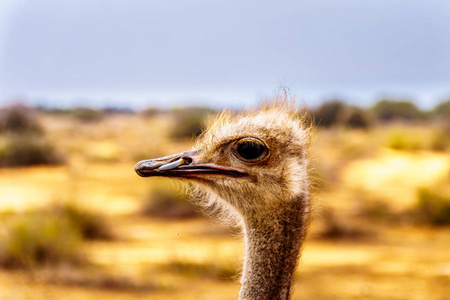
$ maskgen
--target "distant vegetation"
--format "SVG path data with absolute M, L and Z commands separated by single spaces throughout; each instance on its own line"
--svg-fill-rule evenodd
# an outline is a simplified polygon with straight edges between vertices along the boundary
M 380 124 L 404 122 L 413 123 L 429 121 L 445 121 L 450 122 L 450 100 L 440 103 L 436 107 L 429 111 L 420 110 L 413 102 L 400 100 L 381 99 L 369 108 L 362 108 L 349 105 L 341 101 L 337 100 L 326 102 L 311 111 L 316 123 L 319 127 L 346 126 L 352 128 L 367 128 L 376 124 Z
M 419 110 L 415 104 L 411 102 L 407 101 L 396 101 L 388 100 L 384 99 L 379 101 L 372 106 L 370 110 L 378 121 L 400 121 L 398 120 L 406 121 L 412 121 L 419 120 L 423 118 L 425 114 Z
M 343 101 L 337 100 L 327 101 L 315 108 L 309 110 L 316 126 L 329 128 L 338 126 L 342 127 L 366 129 L 375 125 L 395 123 L 439 122 L 444 128 L 448 128 L 450 133 L 450 100 L 445 101 L 438 104 L 430 110 L 421 110 L 412 101 L 404 100 L 382 99 L 376 102 L 370 107 L 365 108 L 347 104 Z M 201 133 L 205 125 L 205 120 L 216 112 L 212 108 L 191 106 L 189 107 L 175 108 L 168 110 L 151 107 L 144 109 L 139 112 L 143 117 L 150 118 L 163 114 L 173 117 L 173 126 L 169 136 L 173 138 L 189 138 L 197 136 Z M 30 117 L 28 107 L 18 105 L 19 109 L 14 105 L 11 114 L 11 107 L 3 108 L 0 117 L 0 131 L 13 127 L 15 131 L 22 130 L 29 132 L 33 131 L 37 133 L 43 129 L 35 123 L 35 117 Z M 77 120 L 88 123 L 101 121 L 105 116 L 115 114 L 130 114 L 137 113 L 129 109 L 110 108 L 100 109 L 81 107 L 70 109 L 50 109 L 41 107 L 38 111 L 46 113 L 71 116 Z
M 84 107 L 79 107 L 72 110 L 71 109 L 70 115 L 77 120 L 81 121 L 82 122 L 88 122 L 86 123 L 93 122 L 98 122 L 102 120 L 104 116 L 103 112 L 102 111 Z
M 34 109 L 23 105 L 15 105 L 2 108 L 0 112 L 0 167 L 8 167 L 23 166 L 45 164 L 59 164 L 63 163 L 64 159 L 56 150 L 45 138 L 45 134 L 44 129 L 39 122 L 36 113 Z
M 320 128 L 343 128 L 369 130 L 383 126 L 389 125 L 381 143 L 385 146 L 393 149 L 410 151 L 421 150 L 446 151 L 450 146 L 450 100 L 441 103 L 428 111 L 422 110 L 410 101 L 400 100 L 383 99 L 366 108 L 358 107 L 339 100 L 325 102 L 319 106 L 310 110 L 314 125 Z M 0 109 L 0 167 L 7 167 L 52 164 L 60 164 L 65 162 L 65 156 L 46 138 L 45 129 L 40 122 L 40 114 L 45 114 L 70 118 L 87 126 L 93 126 L 98 123 L 103 124 L 103 120 L 112 115 L 126 115 L 137 113 L 131 110 L 114 108 L 98 109 L 83 107 L 67 109 L 50 109 L 41 107 L 37 109 L 23 105 L 12 105 Z M 188 107 L 166 110 L 150 107 L 139 112 L 141 116 L 147 119 L 160 115 L 170 119 L 168 137 L 173 140 L 190 139 L 201 134 L 205 126 L 207 118 L 217 112 L 212 109 L 204 107 Z M 434 132 L 418 133 L 413 127 L 425 125 L 432 125 Z

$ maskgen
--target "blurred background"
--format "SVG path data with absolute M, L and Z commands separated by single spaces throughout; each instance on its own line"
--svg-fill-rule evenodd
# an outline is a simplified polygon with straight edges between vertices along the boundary
M 307 107 L 316 125 L 313 147 L 314 217 L 296 280 L 295 299 L 450 299 L 450 80 L 450 3 L 445 1 L 225 1 L 100 1 L 0 0 L 0 299 L 236 299 L 244 246 L 237 230 L 205 218 L 173 180 L 142 179 L 132 170 L 136 161 L 188 150 L 204 128 L 205 120 L 223 108 L 233 110 L 246 109 L 287 89 L 301 108 Z

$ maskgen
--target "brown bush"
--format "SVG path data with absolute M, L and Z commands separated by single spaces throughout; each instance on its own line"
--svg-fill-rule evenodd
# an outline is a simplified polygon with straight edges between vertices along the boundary
M 49 165 L 62 164 L 64 160 L 63 156 L 55 150 L 55 149 L 51 144 L 41 137 L 37 137 L 26 134 L 11 134 L 6 137 L 3 147 L 0 147 L 0 167 L 14 167 L 19 166 L 42 165 Z
M 31 108 L 24 105 L 14 105 L 5 107 L 0 110 L 0 132 L 9 133 L 25 134 L 38 135 L 42 135 L 44 131 L 42 127 L 39 123 L 35 111 Z
M 200 215 L 200 214 L 194 205 L 190 201 L 189 194 L 178 192 L 172 188 L 169 188 L 163 185 L 157 185 L 152 191 L 143 204 L 141 211 L 143 215 L 156 217 L 178 219 L 192 218 Z

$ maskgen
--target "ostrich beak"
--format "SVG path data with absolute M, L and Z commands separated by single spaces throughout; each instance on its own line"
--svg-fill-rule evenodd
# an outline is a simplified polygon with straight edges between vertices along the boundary
M 213 163 L 202 161 L 201 150 L 194 150 L 192 151 L 187 151 L 177 154 L 155 159 L 143 160 L 137 163 L 134 168 L 137 174 L 142 177 L 160 176 L 167 177 L 191 178 L 204 179 L 211 175 L 218 175 L 234 177 L 239 177 L 249 175 L 244 170 L 233 167 L 215 164 Z

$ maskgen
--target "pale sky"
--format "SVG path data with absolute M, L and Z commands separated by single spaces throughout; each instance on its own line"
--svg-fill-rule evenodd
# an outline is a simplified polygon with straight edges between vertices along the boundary
M 450 98 L 450 1 L 442 0 L 378 0 L 374 1 L 354 0 L 277 1 L 197 0 L 64 0 L 0 0 L 0 104 L 17 99 L 24 99 L 30 103 L 58 106 L 90 105 L 95 106 L 128 106 L 136 108 L 155 105 L 162 106 L 193 104 L 216 106 L 238 106 L 269 97 L 281 86 L 288 87 L 298 100 L 313 105 L 336 97 L 352 103 L 365 106 L 384 96 L 415 101 L 421 107 L 428 108 L 440 101 Z

